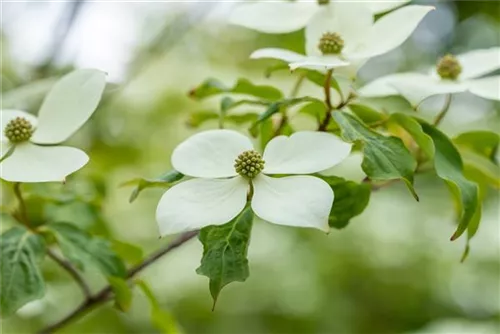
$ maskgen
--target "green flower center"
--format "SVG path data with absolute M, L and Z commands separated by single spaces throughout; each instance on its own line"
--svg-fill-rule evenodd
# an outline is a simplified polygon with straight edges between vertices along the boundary
M 18 143 L 26 141 L 30 139 L 33 133 L 33 127 L 31 123 L 26 119 L 22 117 L 18 117 L 12 120 L 5 126 L 4 133 L 11 143 Z
M 335 54 L 339 54 L 342 50 L 344 47 L 344 41 L 339 34 L 334 32 L 335 33 L 325 32 L 320 39 L 318 46 L 319 50 L 325 55 Z
M 242 176 L 246 178 L 251 179 L 258 175 L 264 168 L 265 162 L 262 157 L 259 153 L 253 150 L 248 150 L 250 151 L 245 151 L 239 155 L 235 160 L 234 166 L 237 173 Z
M 457 58 L 450 54 L 447 54 L 438 61 L 437 66 L 437 72 L 442 79 L 456 80 L 459 76 L 462 71 L 462 67 Z
M 317 0 L 318 4 L 321 5 L 325 5 L 329 4 L 330 0 Z

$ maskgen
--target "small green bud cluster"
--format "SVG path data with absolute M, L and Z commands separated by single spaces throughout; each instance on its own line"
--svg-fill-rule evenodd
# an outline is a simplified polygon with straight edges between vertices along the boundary
M 265 163 L 261 155 L 257 152 L 253 150 L 249 150 L 242 153 L 236 158 L 234 166 L 237 173 L 244 177 L 251 179 L 258 175 L 262 171 L 264 167 Z
M 329 4 L 330 0 L 317 0 L 318 4 L 321 5 L 325 5 Z
M 4 133 L 11 143 L 18 143 L 29 140 L 33 133 L 33 128 L 30 122 L 26 119 L 22 117 L 18 117 L 12 120 L 5 126 Z
M 325 32 L 320 39 L 318 46 L 319 50 L 325 55 L 334 54 L 339 54 L 342 50 L 344 47 L 344 41 L 338 33 L 335 33 Z
M 457 58 L 450 54 L 447 54 L 438 61 L 437 66 L 437 72 L 442 79 L 456 80 L 459 76 L 462 71 L 462 67 Z

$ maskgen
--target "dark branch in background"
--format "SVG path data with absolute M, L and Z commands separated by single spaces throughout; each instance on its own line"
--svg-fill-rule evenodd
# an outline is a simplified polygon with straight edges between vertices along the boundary
M 42 78 L 47 76 L 57 58 L 63 49 L 69 35 L 84 4 L 84 0 L 69 1 L 67 3 L 65 11 L 61 16 L 53 32 L 51 45 L 48 49 L 48 53 L 46 59 L 43 64 L 40 65 L 36 71 L 38 76 Z
M 108 301 L 112 298 L 112 291 L 111 286 L 108 285 L 94 295 L 89 295 L 81 305 L 61 320 L 39 331 L 40 334 L 45 334 L 52 333 L 76 320 L 97 306 Z M 198 231 L 191 231 L 182 234 L 165 247 L 152 254 L 146 258 L 139 264 L 132 268 L 127 272 L 126 279 L 130 280 L 141 271 L 171 251 L 177 248 L 198 235 Z
M 47 255 L 58 264 L 68 272 L 80 287 L 84 295 L 85 299 L 91 298 L 91 291 L 84 279 L 77 270 L 73 267 L 71 263 L 61 258 L 55 253 L 49 249 L 47 251 Z

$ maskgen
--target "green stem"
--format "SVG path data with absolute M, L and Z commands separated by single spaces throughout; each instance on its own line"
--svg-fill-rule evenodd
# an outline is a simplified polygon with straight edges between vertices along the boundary
M 331 81 L 333 73 L 333 69 L 331 69 L 327 71 L 324 84 L 323 87 L 325 97 L 326 115 L 323 121 L 319 124 L 318 129 L 318 131 L 326 131 L 332 117 L 331 112 L 333 108 L 331 101 Z
M 434 125 L 437 126 L 439 125 L 449 110 L 451 103 L 452 99 L 452 95 L 450 94 L 448 94 L 444 105 L 442 109 L 434 121 Z
M 61 258 L 55 253 L 49 249 L 47 251 L 47 255 L 55 262 L 68 272 L 80 287 L 84 295 L 85 299 L 91 298 L 91 291 L 88 285 L 78 271 L 67 261 Z
M 17 181 L 14 185 L 14 193 L 18 201 L 19 205 L 20 218 L 24 224 L 28 227 L 29 227 L 29 222 L 26 205 L 24 199 L 22 195 L 21 187 L 21 183 Z

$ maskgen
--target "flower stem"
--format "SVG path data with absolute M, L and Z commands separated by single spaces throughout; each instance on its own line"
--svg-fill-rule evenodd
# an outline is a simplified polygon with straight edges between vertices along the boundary
M 325 81 L 323 86 L 325 98 L 326 114 L 324 120 L 320 123 L 318 127 L 318 131 L 326 131 L 332 117 L 331 112 L 333 108 L 331 101 L 331 81 L 333 73 L 333 69 L 329 69 L 331 70 L 328 70 L 325 77 Z
M 59 321 L 39 331 L 40 334 L 47 334 L 52 333 L 68 325 L 96 307 L 110 300 L 112 295 L 112 289 L 110 285 L 108 285 L 95 294 L 87 297 L 84 302 L 65 317 Z M 126 277 L 127 281 L 131 279 L 141 271 L 171 251 L 179 247 L 199 234 L 198 231 L 191 231 L 182 234 L 176 239 L 163 248 L 152 254 L 146 258 L 140 263 L 134 267 L 128 270 Z
M 19 205 L 20 218 L 24 224 L 28 227 L 29 227 L 29 222 L 26 205 L 22 194 L 21 187 L 21 183 L 17 181 L 14 185 L 14 193 L 18 201 Z
M 451 103 L 452 99 L 452 95 L 450 94 L 449 93 L 446 97 L 446 100 L 444 105 L 442 109 L 434 121 L 434 125 L 437 126 L 439 125 L 449 110 Z
M 91 291 L 88 285 L 83 278 L 79 273 L 71 264 L 71 263 L 61 258 L 55 253 L 49 249 L 47 251 L 47 255 L 59 265 L 68 272 L 80 287 L 83 293 L 85 298 L 87 299 L 91 298 Z

